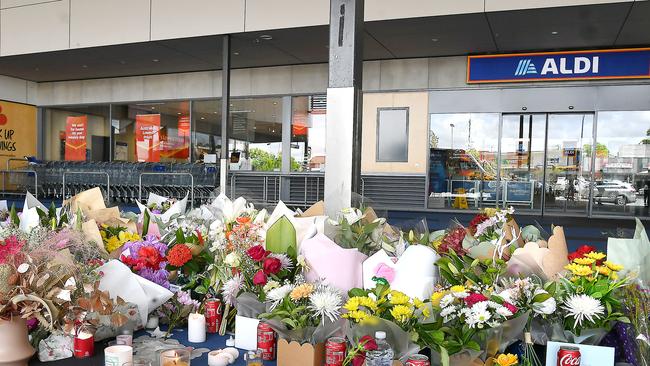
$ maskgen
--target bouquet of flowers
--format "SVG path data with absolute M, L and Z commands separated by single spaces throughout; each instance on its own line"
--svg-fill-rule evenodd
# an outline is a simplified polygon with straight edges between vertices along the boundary
M 168 325 L 164 338 L 168 338 L 174 329 L 186 322 L 190 314 L 196 312 L 199 308 L 201 304 L 197 301 L 192 299 L 189 293 L 181 290 L 175 293 L 171 299 L 160 307 L 157 311 L 162 322 Z
M 153 235 L 148 235 L 140 240 L 126 243 L 122 248 L 120 257 L 120 261 L 129 267 L 134 273 L 167 289 L 170 289 L 169 277 L 169 273 L 166 268 L 167 266 L 167 256 L 168 245 L 162 242 Z
M 104 247 L 108 253 L 111 253 L 118 249 L 122 247 L 125 243 L 133 241 L 137 241 L 141 239 L 137 233 L 132 233 L 128 231 L 126 227 L 118 226 L 110 226 L 106 224 L 101 224 L 99 227 L 100 235 L 101 235 Z
M 270 289 L 266 300 L 268 311 L 258 317 L 267 321 L 281 337 L 289 341 L 307 342 L 313 344 L 322 343 L 340 329 L 339 317 L 343 298 L 339 290 L 324 283 L 306 283 L 302 277 L 298 277 L 294 282 L 287 282 L 283 285 Z
M 389 253 L 394 253 L 396 243 L 399 239 L 400 235 L 387 224 L 385 218 L 378 218 L 372 208 L 367 208 L 363 210 L 355 208 L 349 208 L 341 211 L 337 221 L 330 221 L 333 225 L 334 233 L 329 235 L 333 240 L 343 248 L 356 248 L 361 252 L 367 255 L 371 255 L 382 249 Z

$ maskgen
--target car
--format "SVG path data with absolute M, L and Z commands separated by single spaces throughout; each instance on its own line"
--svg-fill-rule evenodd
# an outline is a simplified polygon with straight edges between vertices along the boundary
M 602 202 L 613 203 L 617 205 L 625 205 L 636 201 L 637 192 L 631 184 L 618 181 L 605 181 L 596 183 L 594 191 L 594 202 L 601 204 Z

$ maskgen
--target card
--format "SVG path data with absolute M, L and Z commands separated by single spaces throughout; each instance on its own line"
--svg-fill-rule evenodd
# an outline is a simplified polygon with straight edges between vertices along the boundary
M 614 366 L 615 350 L 614 348 L 565 343 L 553 342 L 548 342 L 547 347 L 546 362 L 546 366 L 557 366 L 558 364 L 557 356 L 561 346 L 566 346 L 577 347 L 580 349 L 581 357 L 580 366 Z

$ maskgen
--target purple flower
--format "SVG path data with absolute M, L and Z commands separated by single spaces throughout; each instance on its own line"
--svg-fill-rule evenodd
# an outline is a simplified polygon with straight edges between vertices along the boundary
M 145 268 L 139 271 L 138 275 L 167 289 L 171 288 L 170 287 L 169 276 L 169 272 L 165 270 L 163 265 L 161 263 L 161 269 L 155 271 L 149 268 Z
M 192 299 L 189 293 L 181 290 L 176 293 L 178 298 L 179 303 L 186 306 L 191 306 L 193 307 L 193 311 L 197 309 L 200 305 L 201 304 L 197 301 Z

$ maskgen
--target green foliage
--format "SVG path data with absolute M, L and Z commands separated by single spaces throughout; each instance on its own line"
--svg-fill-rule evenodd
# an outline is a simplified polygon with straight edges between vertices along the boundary
M 261 149 L 257 148 L 253 148 L 249 150 L 249 154 L 251 159 L 251 163 L 253 170 L 260 171 L 271 171 L 280 170 L 282 165 L 282 158 L 281 154 L 275 155 Z M 291 171 L 296 171 L 300 170 L 300 164 L 294 160 L 296 159 L 291 158 Z
M 500 259 L 495 260 L 489 259 L 481 260 L 472 258 L 468 256 L 458 256 L 452 249 L 450 252 L 442 256 L 436 263 L 440 270 L 441 276 L 451 285 L 464 285 L 468 283 L 474 285 L 485 285 L 490 286 L 494 285 L 498 278 L 502 276 L 506 270 L 506 262 Z
M 57 230 L 63 228 L 64 225 L 68 224 L 68 217 L 67 213 L 63 213 L 60 217 L 57 216 L 55 203 L 53 201 L 47 211 L 42 210 L 39 206 L 36 208 L 38 215 L 40 219 L 40 224 L 42 227 L 49 228 L 52 230 Z M 60 211 L 65 212 L 65 207 Z
M 273 224 L 268 230 L 266 236 L 266 249 L 274 253 L 281 254 L 286 254 L 294 260 L 297 258 L 297 254 L 296 231 L 293 225 L 286 216 L 283 216 Z

